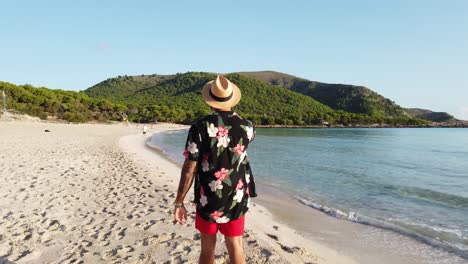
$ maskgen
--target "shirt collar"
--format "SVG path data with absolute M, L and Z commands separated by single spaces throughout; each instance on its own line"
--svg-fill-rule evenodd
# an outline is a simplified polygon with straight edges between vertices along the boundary
M 235 112 L 231 110 L 232 111 L 214 111 L 214 114 L 225 115 L 231 115 Z

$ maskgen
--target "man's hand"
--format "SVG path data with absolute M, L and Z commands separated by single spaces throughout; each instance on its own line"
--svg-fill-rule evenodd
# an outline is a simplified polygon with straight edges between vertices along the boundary
M 185 207 L 183 206 L 181 207 L 176 207 L 174 211 L 174 217 L 177 222 L 182 225 L 183 224 L 185 224 L 187 220 L 187 211 Z
M 194 175 L 196 170 L 197 162 L 186 159 L 183 165 L 177 195 L 175 201 L 176 207 L 174 211 L 174 217 L 177 222 L 182 225 L 187 221 L 187 211 L 183 204 L 184 199 L 192 184 L 194 180 Z

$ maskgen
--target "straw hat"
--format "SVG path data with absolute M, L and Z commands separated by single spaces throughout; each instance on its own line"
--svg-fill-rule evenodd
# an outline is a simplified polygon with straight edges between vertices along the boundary
M 241 98 L 241 94 L 240 89 L 226 78 L 224 76 L 218 75 L 215 80 L 210 81 L 204 85 L 202 91 L 202 95 L 205 102 L 212 107 L 219 109 L 224 109 L 229 108 L 235 106 L 239 102 Z

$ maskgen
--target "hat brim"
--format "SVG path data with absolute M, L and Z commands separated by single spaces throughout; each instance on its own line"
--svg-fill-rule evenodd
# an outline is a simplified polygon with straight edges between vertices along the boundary
M 233 95 L 231 99 L 227 101 L 223 102 L 220 102 L 214 99 L 210 94 L 211 85 L 214 81 L 212 80 L 205 84 L 203 88 L 202 89 L 202 96 L 204 101 L 209 105 L 214 108 L 219 109 L 223 109 L 233 107 L 238 104 L 241 98 L 241 92 L 239 88 L 234 84 L 231 82 L 232 87 L 233 85 Z

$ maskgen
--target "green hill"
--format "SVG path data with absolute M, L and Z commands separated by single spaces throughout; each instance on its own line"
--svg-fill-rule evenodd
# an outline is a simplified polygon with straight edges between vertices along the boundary
M 311 97 L 324 104 L 336 110 L 341 110 L 354 113 L 360 113 L 368 115 L 381 115 L 389 117 L 399 117 L 404 116 L 426 120 L 434 122 L 450 122 L 457 121 L 453 116 L 445 112 L 434 112 L 430 110 L 415 108 L 402 108 L 394 102 L 388 99 L 364 86 L 360 86 L 341 84 L 331 84 L 312 81 L 291 75 L 273 71 L 259 71 L 255 72 L 239 72 L 239 74 L 257 79 L 271 84 L 289 89 Z
M 146 76 L 135 76 L 119 77 L 107 80 L 91 87 L 83 92 L 92 97 L 99 98 L 127 104 L 134 114 L 130 117 L 137 121 L 158 121 L 188 122 L 194 118 L 203 116 L 210 112 L 210 108 L 204 103 L 201 97 L 201 88 L 207 82 L 215 78 L 215 74 L 195 72 L 166 76 L 163 80 L 156 75 Z M 306 96 L 273 86 L 263 82 L 236 74 L 228 74 L 228 78 L 242 88 L 242 100 L 235 110 L 244 115 L 260 122 L 257 123 L 273 124 L 282 123 L 286 124 L 301 123 L 301 119 L 320 118 L 322 114 L 333 113 L 332 109 Z M 154 80 L 153 82 L 147 80 Z
M 416 118 L 433 121 L 434 122 L 453 122 L 458 120 L 453 117 L 453 116 L 445 112 L 434 112 L 430 110 L 425 109 L 413 108 L 405 108 L 404 111 L 410 116 L 414 118 Z
M 157 75 L 141 76 L 120 76 L 116 78 L 112 78 L 97 84 L 84 91 L 88 96 L 102 99 L 106 98 L 113 102 L 125 104 L 129 107 L 129 116 L 130 120 L 146 122 L 155 120 L 187 123 L 210 112 L 207 105 L 201 99 L 201 88 L 208 81 L 215 78 L 215 74 L 199 72 L 188 72 L 190 73 L 162 76 Z M 232 73 L 225 76 L 242 88 L 242 101 L 236 108 L 237 112 L 259 124 L 271 125 L 275 124 L 290 125 L 311 125 L 326 122 L 331 124 L 338 123 L 346 125 L 353 124 L 383 123 L 398 124 L 422 123 L 420 121 L 401 115 L 391 117 L 382 115 L 373 114 L 349 113 L 345 111 L 336 111 L 311 97 L 286 89 L 277 85 L 250 77 L 242 73 Z
M 380 115 L 388 117 L 398 117 L 406 115 L 404 109 L 392 101 L 371 90 L 367 87 L 342 84 L 330 84 L 312 81 L 286 74 L 272 71 L 261 71 L 257 72 L 240 72 L 239 74 L 257 79 L 271 84 L 276 86 L 280 86 L 300 93 L 309 96 L 322 103 L 336 110 L 342 110 L 347 112 L 358 113 L 369 115 Z
M 158 75 L 154 74 L 155 75 L 126 76 L 119 76 L 115 78 L 110 78 L 86 90 L 86 94 L 92 97 L 99 97 L 114 101 L 129 97 L 138 91 L 145 88 L 149 88 L 157 85 L 163 82 L 174 79 L 177 75 Z
M 16 111 L 38 117 L 42 119 L 48 119 L 49 116 L 73 122 L 83 122 L 91 120 L 121 120 L 125 115 L 128 110 L 126 106 L 121 104 L 116 104 L 104 99 L 97 99 L 91 98 L 83 93 L 69 91 L 48 89 L 43 87 L 36 87 L 29 85 L 16 85 L 9 83 L 0 81 L 0 91 L 5 91 L 7 98 L 6 103 L 7 109 Z
M 108 79 L 81 92 L 48 89 L 43 87 L 34 87 L 30 85 L 16 85 L 0 81 L 0 90 L 5 90 L 7 94 L 7 105 L 9 109 L 15 110 L 45 119 L 52 117 L 75 122 L 85 122 L 91 120 L 114 120 L 118 121 L 126 119 L 137 122 L 147 122 L 162 121 L 188 124 L 210 112 L 210 108 L 203 102 L 201 95 L 201 88 L 206 82 L 215 78 L 216 74 L 199 72 L 191 72 L 183 74 L 163 75 L 121 76 Z M 242 89 L 242 99 L 239 105 L 234 109 L 246 118 L 251 119 L 255 124 L 270 125 L 320 125 L 324 124 L 337 125 L 362 125 L 378 123 L 392 125 L 419 125 L 428 123 L 420 119 L 403 116 L 392 117 L 376 114 L 372 115 L 335 110 L 309 96 L 241 74 L 234 73 L 225 75 Z

